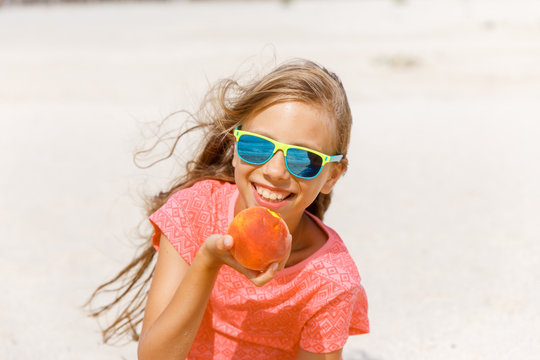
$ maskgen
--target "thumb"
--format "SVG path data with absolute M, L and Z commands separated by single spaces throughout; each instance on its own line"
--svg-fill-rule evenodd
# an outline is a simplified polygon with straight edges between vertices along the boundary
M 228 235 L 214 235 L 212 236 L 214 241 L 213 242 L 215 247 L 218 252 L 223 253 L 227 252 L 232 248 L 233 244 L 233 239 L 230 235 L 226 234 Z
M 223 246 L 225 250 L 230 250 L 233 246 L 233 239 L 231 235 L 225 234 L 227 235 L 224 235 L 222 240 Z

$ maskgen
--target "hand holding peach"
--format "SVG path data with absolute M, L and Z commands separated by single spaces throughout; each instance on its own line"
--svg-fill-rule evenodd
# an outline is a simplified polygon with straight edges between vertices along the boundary
M 271 263 L 280 263 L 289 256 L 291 249 L 291 242 L 292 238 L 285 222 L 278 214 L 264 207 L 253 207 L 244 210 L 237 214 L 229 226 L 228 230 L 228 234 L 232 236 L 234 240 L 234 245 L 230 251 L 232 255 L 240 264 L 249 269 L 260 271 L 264 271 Z

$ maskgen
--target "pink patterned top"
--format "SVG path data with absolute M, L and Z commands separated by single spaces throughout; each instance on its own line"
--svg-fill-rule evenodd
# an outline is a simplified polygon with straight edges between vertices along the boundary
M 307 351 L 318 353 L 331 352 L 343 347 L 349 335 L 368 333 L 367 299 L 355 264 L 339 236 L 316 217 L 309 214 L 328 235 L 328 240 L 316 253 L 299 263 L 280 271 L 272 281 L 262 287 L 257 287 L 235 270 L 227 266 L 221 268 L 199 330 L 187 359 L 295 359 L 299 346 Z M 161 233 L 165 235 L 187 263 L 191 264 L 200 245 L 210 234 L 225 234 L 234 216 L 234 210 L 238 192 L 236 185 L 212 180 L 204 180 L 174 194 L 165 205 L 149 217 L 155 229 L 153 240 L 157 250 Z

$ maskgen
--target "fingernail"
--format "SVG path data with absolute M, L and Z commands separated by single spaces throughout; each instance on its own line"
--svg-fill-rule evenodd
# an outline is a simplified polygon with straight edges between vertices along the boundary
M 229 235 L 225 235 L 224 238 L 224 242 L 225 246 L 230 247 L 232 244 L 232 237 Z
M 273 272 L 276 272 L 278 268 L 278 263 L 274 263 L 272 266 L 272 268 L 271 268 Z

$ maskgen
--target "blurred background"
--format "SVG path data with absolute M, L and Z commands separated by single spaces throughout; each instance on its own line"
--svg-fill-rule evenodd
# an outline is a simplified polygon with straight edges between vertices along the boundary
M 115 347 L 100 345 L 99 325 L 80 309 L 92 291 L 122 268 L 134 256 L 134 234 L 144 218 L 141 196 L 161 190 L 179 168 L 173 161 L 142 171 L 131 162 L 135 149 L 153 137 L 154 124 L 178 109 L 196 110 L 205 91 L 216 80 L 236 74 L 245 78 L 262 73 L 284 60 L 299 56 L 319 62 L 339 74 L 348 92 L 354 118 L 349 171 L 339 183 L 326 222 L 340 233 L 357 263 L 370 303 L 371 334 L 349 338 L 343 359 L 362 360 L 421 359 L 536 359 L 540 352 L 540 169 L 540 3 L 535 0 L 499 0 L 217 1 L 81 2 L 2 0 L 0 10 L 0 224 L 2 231 L 0 317 L 0 359 L 136 359 L 136 344 Z

